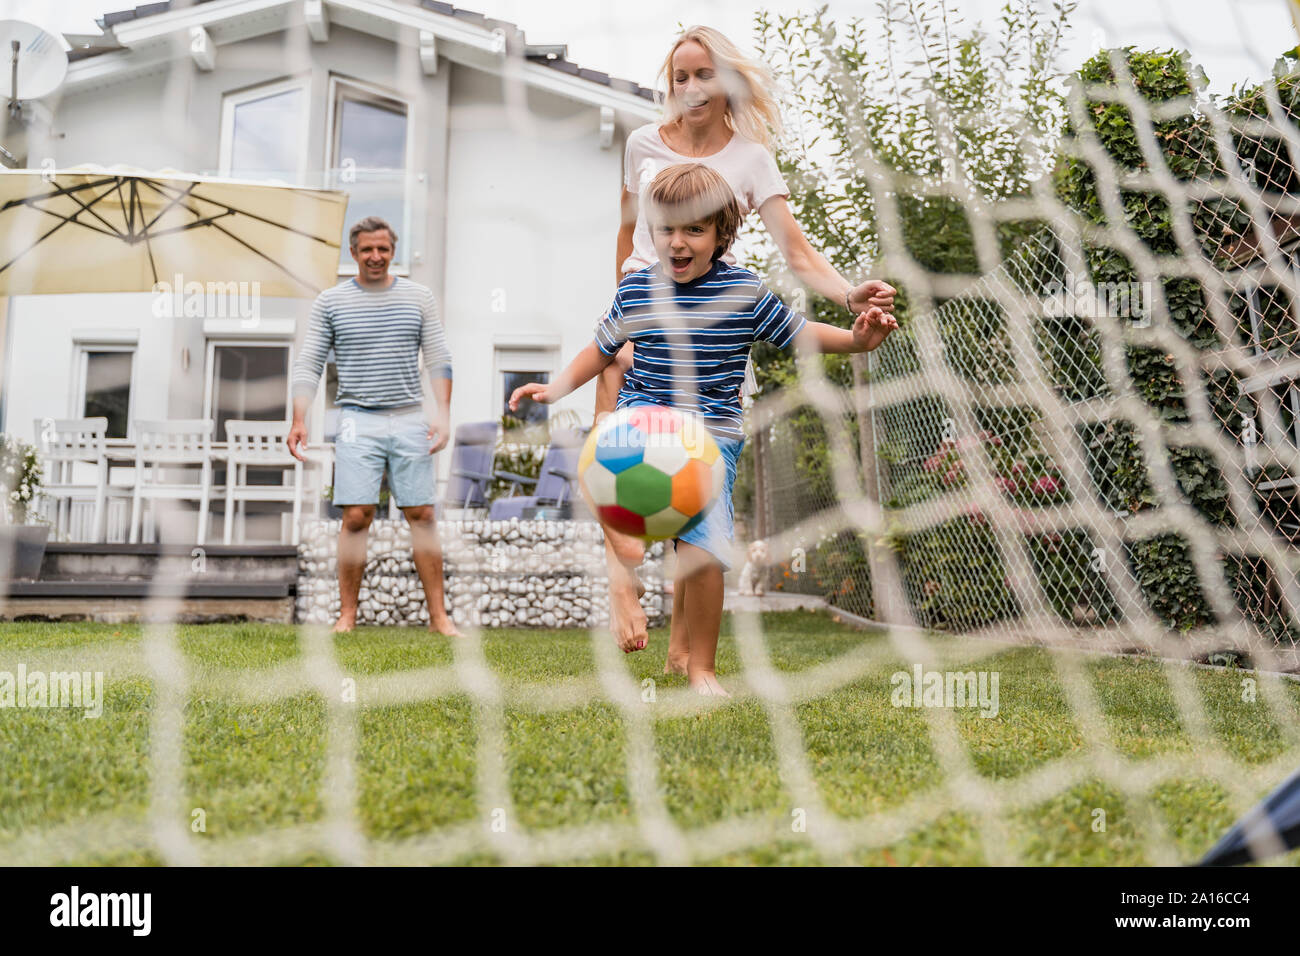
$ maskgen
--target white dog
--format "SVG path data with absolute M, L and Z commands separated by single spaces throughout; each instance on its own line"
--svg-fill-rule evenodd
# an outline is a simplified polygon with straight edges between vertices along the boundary
M 742 569 L 739 581 L 739 593 L 743 595 L 753 595 L 760 596 L 764 594 L 764 577 L 763 572 L 769 560 L 769 551 L 766 542 L 762 540 L 756 540 L 750 543 L 747 552 L 747 560 Z

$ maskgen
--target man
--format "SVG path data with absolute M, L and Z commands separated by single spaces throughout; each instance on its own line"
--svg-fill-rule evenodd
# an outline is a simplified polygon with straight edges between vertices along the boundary
M 351 254 L 358 266 L 358 275 L 319 294 L 313 305 L 308 330 L 293 373 L 293 422 L 286 440 L 290 453 L 302 460 L 301 447 L 307 440 L 305 413 L 315 394 L 331 346 L 334 350 L 338 379 L 339 428 L 336 445 L 333 503 L 344 510 L 337 553 L 341 604 L 336 633 L 354 629 L 369 528 L 375 514 L 383 473 L 388 469 L 390 490 L 411 527 L 414 562 L 424 587 L 430 619 L 429 629 L 446 635 L 461 636 L 444 609 L 442 560 L 434 514 L 435 488 L 432 455 L 447 445 L 452 378 L 451 359 L 431 289 L 388 272 L 398 239 L 392 227 L 381 218 L 372 216 L 355 223 L 348 234 Z M 426 426 L 418 361 L 421 350 L 438 405 L 432 424 Z

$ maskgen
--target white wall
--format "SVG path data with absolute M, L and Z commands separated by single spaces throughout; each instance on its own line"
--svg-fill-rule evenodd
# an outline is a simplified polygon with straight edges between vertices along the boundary
M 47 417 L 79 417 L 83 409 L 73 407 L 75 341 L 75 330 L 92 329 L 102 332 L 128 330 L 139 333 L 133 369 L 134 416 L 147 417 L 167 407 L 169 376 L 158 372 L 170 365 L 174 326 L 171 320 L 156 318 L 150 310 L 151 296 L 147 294 L 113 295 L 48 295 L 11 297 L 9 311 L 10 347 L 5 370 L 8 382 L 4 421 L 0 429 L 30 443 L 34 441 L 33 419 Z
M 501 79 L 457 65 L 452 74 L 448 162 L 446 261 L 444 311 L 454 362 L 453 421 L 489 420 L 499 415 L 493 372 L 493 347 L 533 336 L 554 336 L 558 344 L 560 369 L 588 342 L 615 289 L 615 242 L 619 219 L 618 192 L 621 183 L 622 137 L 605 150 L 599 145 L 599 110 L 533 90 L 526 99 L 536 129 L 513 126 L 503 103 Z M 588 384 L 555 407 L 576 409 L 588 421 L 594 408 L 595 385 Z M 495 310 L 504 297 L 504 311 Z

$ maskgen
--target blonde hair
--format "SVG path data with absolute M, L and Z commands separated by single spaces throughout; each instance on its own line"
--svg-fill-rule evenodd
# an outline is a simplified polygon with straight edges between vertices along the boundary
M 665 124 L 675 122 L 683 115 L 682 102 L 674 90 L 672 61 L 677 49 L 685 42 L 694 41 L 702 47 L 712 60 L 727 91 L 727 119 L 732 129 L 770 149 L 782 129 L 780 110 L 772 91 L 774 85 L 771 71 L 763 64 L 746 56 L 721 32 L 706 26 L 692 26 L 685 30 L 670 49 L 659 75 L 663 79 L 666 92 L 663 103 Z
M 650 183 L 647 199 L 646 222 L 652 231 L 658 223 L 682 225 L 697 222 L 712 222 L 715 227 L 717 243 L 712 259 L 717 260 L 727 252 L 737 237 L 743 217 L 734 193 L 724 178 L 712 168 L 697 162 L 666 167 Z

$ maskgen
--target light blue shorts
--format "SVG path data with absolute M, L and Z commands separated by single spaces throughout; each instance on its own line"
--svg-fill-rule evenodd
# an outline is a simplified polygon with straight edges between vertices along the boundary
M 699 523 L 674 540 L 674 550 L 678 541 L 684 541 L 708 552 L 720 563 L 724 571 L 730 571 L 734 531 L 733 525 L 734 513 L 732 495 L 738 460 L 744 444 L 744 439 L 731 439 L 713 435 L 726 465 L 726 475 L 724 485 L 717 500 Z
M 387 467 L 389 477 L 389 487 L 397 506 L 401 508 L 434 504 L 436 500 L 434 476 L 434 455 L 430 454 L 429 426 L 421 406 L 415 405 L 401 408 L 370 410 L 347 406 L 340 407 L 338 430 L 335 440 L 335 460 L 332 502 L 336 505 L 378 505 L 382 478 Z

